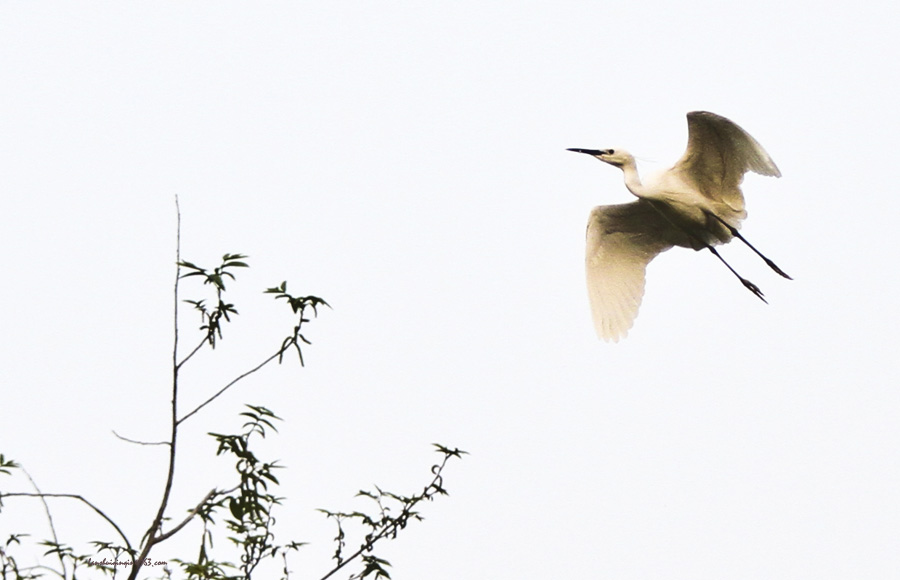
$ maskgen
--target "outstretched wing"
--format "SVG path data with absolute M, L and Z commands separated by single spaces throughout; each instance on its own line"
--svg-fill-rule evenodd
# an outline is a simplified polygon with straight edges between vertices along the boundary
M 632 203 L 594 207 L 588 222 L 586 240 L 586 275 L 588 292 L 595 328 L 599 337 L 606 341 L 617 341 L 625 336 L 633 324 L 643 297 L 646 265 L 657 255 L 675 245 L 691 246 L 687 236 L 673 226 L 646 200 L 641 199 Z
M 702 194 L 713 201 L 725 203 L 736 212 L 742 213 L 744 209 L 744 200 L 739 186 L 746 171 L 752 171 L 762 175 L 780 177 L 780 171 L 767 153 L 757 141 L 739 126 L 728 119 L 709 112 L 698 111 L 687 114 L 689 134 L 687 149 L 673 169 L 682 179 L 695 185 Z

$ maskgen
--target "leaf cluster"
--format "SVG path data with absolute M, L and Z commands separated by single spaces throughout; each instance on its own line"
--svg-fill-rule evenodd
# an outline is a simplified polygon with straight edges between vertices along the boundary
M 214 286 L 216 293 L 216 306 L 210 310 L 207 306 L 205 300 L 184 300 L 201 313 L 203 323 L 199 329 L 206 332 L 206 341 L 215 349 L 216 338 L 222 339 L 222 321 L 230 322 L 230 314 L 239 314 L 233 304 L 225 303 L 222 297 L 225 290 L 225 278 L 236 280 L 231 270 L 238 268 L 249 268 L 248 264 L 243 261 L 248 256 L 240 254 L 224 254 L 220 265 L 209 271 L 188 261 L 178 261 L 178 267 L 189 270 L 180 277 L 185 278 L 196 276 L 203 277 L 203 284 Z
M 195 561 L 176 560 L 190 579 L 220 578 L 229 580 L 250 579 L 255 569 L 264 559 L 282 556 L 302 546 L 302 542 L 290 542 L 286 544 L 276 544 L 272 526 L 276 523 L 272 511 L 283 499 L 270 492 L 270 485 L 277 486 L 279 482 L 273 471 L 280 468 L 276 461 L 268 462 L 258 458 L 251 445 L 254 438 L 265 438 L 268 431 L 278 432 L 273 422 L 281 419 L 270 410 L 261 406 L 247 405 L 247 410 L 239 415 L 247 419 L 240 434 L 208 433 L 218 442 L 217 455 L 229 455 L 235 458 L 235 471 L 240 483 L 229 491 L 209 497 L 198 513 L 204 524 L 198 557 Z M 213 532 L 217 524 L 215 516 L 226 507 L 224 526 L 229 535 L 227 539 L 241 551 L 240 564 L 212 558 Z
M 284 352 L 293 346 L 298 355 L 302 367 L 304 363 L 300 342 L 308 345 L 311 344 L 300 332 L 303 324 L 311 321 L 304 316 L 307 309 L 311 309 L 314 316 L 318 315 L 318 306 L 324 305 L 330 308 L 329 304 L 322 298 L 314 296 L 293 296 L 287 292 L 287 282 L 283 281 L 280 285 L 267 289 L 263 293 L 276 294 L 275 299 L 285 299 L 293 312 L 298 318 L 292 334 L 283 341 L 278 359 L 280 364 Z

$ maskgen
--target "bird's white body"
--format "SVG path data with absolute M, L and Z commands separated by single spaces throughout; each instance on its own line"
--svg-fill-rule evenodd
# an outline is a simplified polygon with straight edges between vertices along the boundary
M 621 149 L 599 150 L 571 149 L 576 152 L 587 153 L 623 170 L 626 188 L 639 199 L 631 203 L 595 207 L 591 213 L 587 229 L 586 268 L 588 290 L 596 331 L 602 339 L 615 341 L 625 336 L 633 324 L 643 295 L 646 266 L 656 255 L 676 245 L 696 250 L 709 249 L 718 256 L 713 247 L 740 235 L 737 231 L 746 215 L 740 184 L 746 171 L 779 177 L 780 172 L 765 150 L 746 132 L 728 119 L 708 112 L 688 113 L 689 138 L 686 152 L 674 166 L 642 182 L 632 155 Z M 741 278 L 742 282 L 762 299 L 762 293 L 751 283 Z M 764 257 L 777 272 L 787 277 L 780 269 Z

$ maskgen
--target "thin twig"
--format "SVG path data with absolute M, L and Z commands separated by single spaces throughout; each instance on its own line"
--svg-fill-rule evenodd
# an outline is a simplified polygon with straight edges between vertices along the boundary
M 59 546 L 59 540 L 55 528 L 49 506 L 45 498 L 41 495 L 40 499 L 44 507 L 49 526 L 55 546 Z M 27 478 L 36 492 L 42 495 L 41 491 L 28 471 L 23 467 L 20 468 Z M 62 570 L 62 575 L 64 579 L 66 575 L 66 567 L 62 552 L 58 551 L 57 554 L 59 558 Z
M 178 361 L 178 315 L 180 268 L 180 245 L 181 215 L 179 202 L 177 194 L 175 198 L 177 219 L 176 236 L 176 269 L 173 287 L 173 338 L 172 361 L 173 368 L 172 383 L 171 424 L 171 433 L 169 443 L 169 462 L 163 495 L 156 515 L 144 536 L 143 547 L 139 556 L 134 561 L 128 580 L 135 580 L 144 562 L 153 546 L 159 541 L 157 535 L 161 527 L 165 511 L 167 507 L 173 484 L 176 459 L 176 449 L 178 422 L 177 417 L 178 379 L 179 368 Z
M 192 520 L 203 506 L 214 497 L 220 494 L 227 493 L 229 492 L 217 492 L 216 489 L 212 489 L 189 513 L 187 517 L 179 524 L 169 531 L 164 533 L 160 533 L 156 538 L 156 542 L 158 543 L 165 540 L 178 532 Z
M 134 444 L 148 446 L 167 445 L 170 443 L 166 441 L 156 442 L 149 442 L 141 441 L 130 439 L 119 434 L 115 430 L 111 430 L 114 436 L 121 440 Z
M 239 381 L 256 372 L 269 363 L 282 355 L 285 349 L 280 349 L 280 350 L 252 369 L 242 374 L 234 379 L 222 388 L 216 393 L 184 416 L 177 420 L 178 424 L 182 423 L 221 395 Z
M 391 527 L 387 528 L 377 535 L 369 542 L 363 546 L 353 554 L 344 560 L 319 580 L 325 580 L 330 577 L 365 551 L 387 534 L 389 530 L 396 526 L 394 523 Z
M 182 366 L 196 354 L 209 340 L 206 336 L 181 362 L 177 363 L 176 367 L 180 369 L 181 365 Z
M 32 570 L 45 570 L 59 576 L 59 571 L 45 565 L 38 564 L 38 565 L 31 566 L 23 568 L 18 568 L 20 576 L 17 576 L 17 580 L 20 578 L 39 578 L 43 576 L 41 575 L 30 576 L 32 577 L 22 575 L 22 571 L 23 572 L 31 573 Z
M 92 509 L 113 527 L 125 543 L 128 550 L 132 553 L 134 552 L 127 538 L 118 525 L 101 510 L 93 504 L 80 495 L 74 494 L 42 493 L 18 492 L 4 493 L 0 494 L 0 498 L 19 496 L 20 497 L 59 498 L 67 498 L 76 499 L 82 502 Z
M 176 213 L 176 273 L 174 285 L 173 322 L 173 364 L 176 376 L 179 366 L 177 358 L 178 350 L 178 341 L 179 337 L 178 330 L 179 283 L 180 277 L 180 245 L 181 215 L 179 201 L 177 194 L 175 197 Z
M 156 542 L 158 543 L 172 536 L 179 531 L 192 520 L 203 506 L 205 504 L 217 495 L 226 496 L 240 489 L 240 484 L 228 490 L 220 491 L 213 489 L 192 509 L 187 517 L 179 524 L 174 528 L 168 532 L 160 534 L 157 538 Z

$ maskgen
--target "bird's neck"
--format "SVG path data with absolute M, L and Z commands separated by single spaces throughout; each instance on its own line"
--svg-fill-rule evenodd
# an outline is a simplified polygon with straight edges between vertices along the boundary
M 638 197 L 644 197 L 645 188 L 641 182 L 634 160 L 630 160 L 621 167 L 623 171 L 625 184 L 628 190 L 634 195 Z

